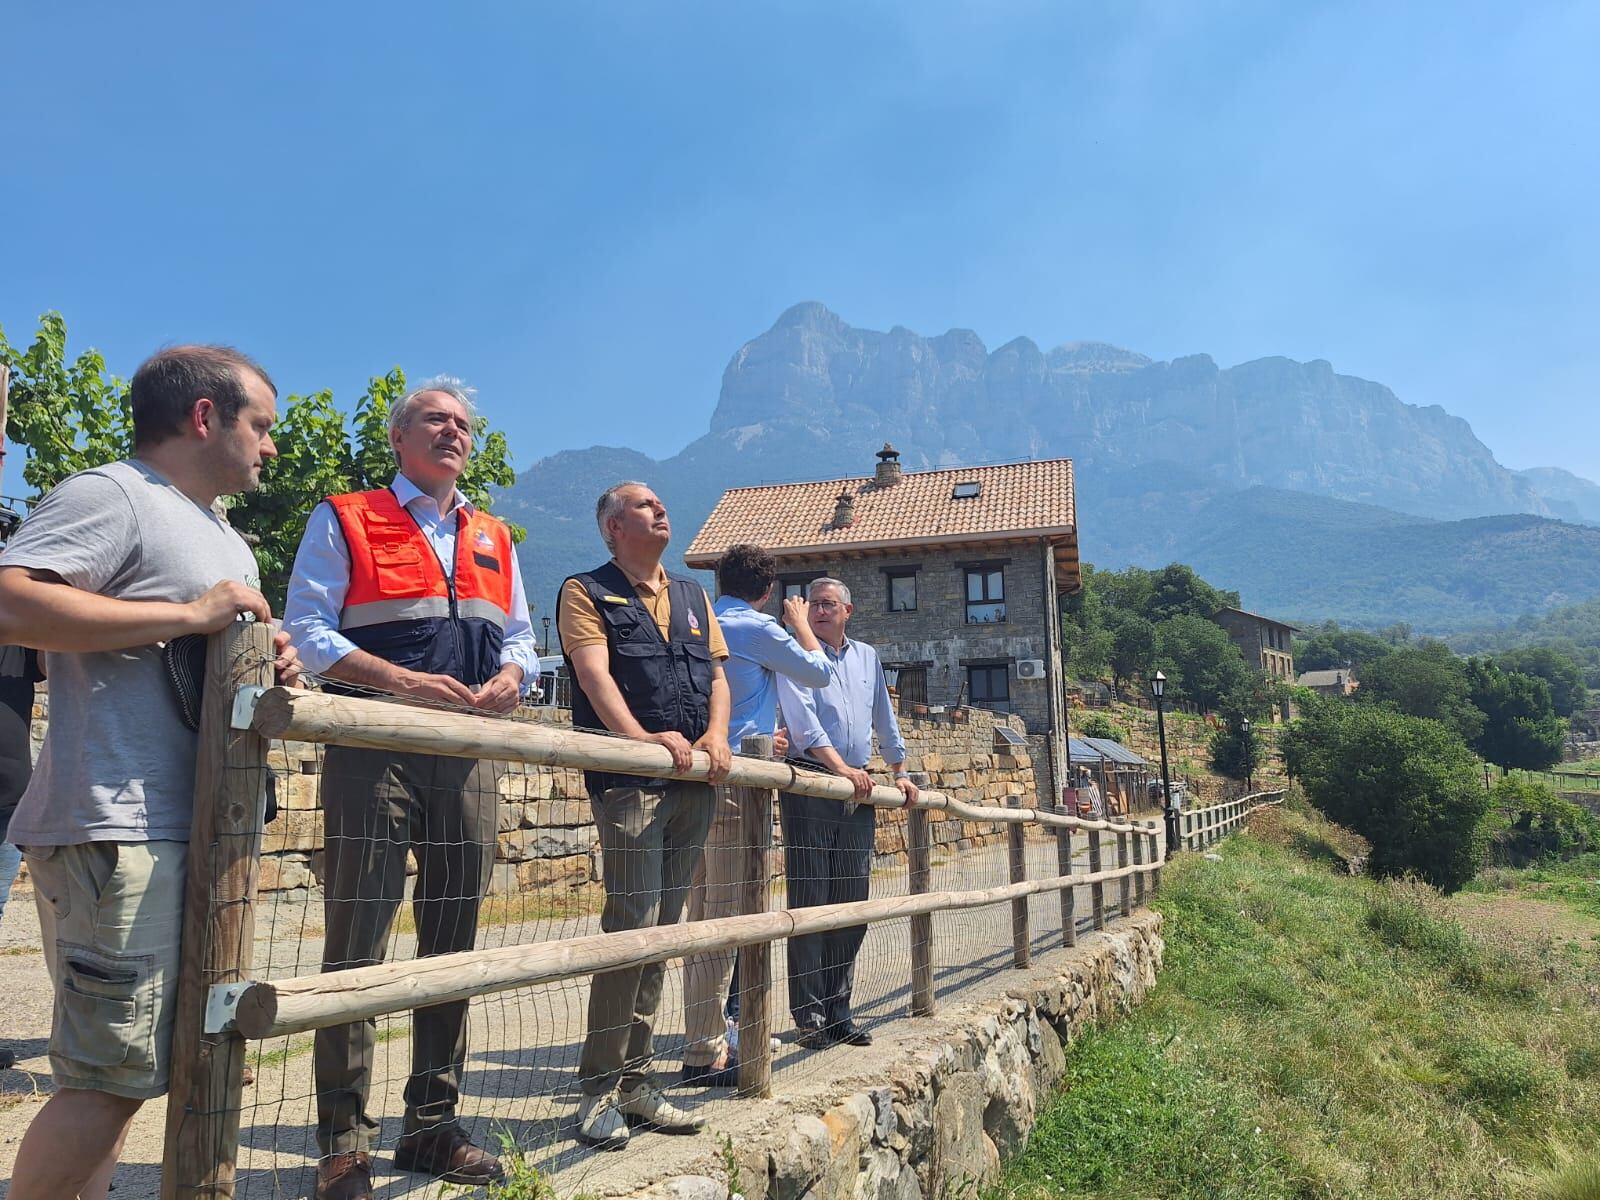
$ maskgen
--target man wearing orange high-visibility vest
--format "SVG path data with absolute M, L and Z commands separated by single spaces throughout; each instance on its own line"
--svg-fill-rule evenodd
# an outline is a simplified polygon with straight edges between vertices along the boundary
M 332 497 L 313 512 L 296 558 L 284 620 L 301 654 L 330 690 L 384 692 L 437 704 L 508 713 L 537 676 L 537 648 L 509 529 L 472 505 L 455 486 L 470 456 L 474 429 L 469 390 L 453 379 L 430 380 L 407 395 L 390 413 L 390 439 L 399 469 L 389 488 Z M 450 757 L 328 746 L 320 779 L 325 835 L 325 971 L 379 963 L 404 891 L 407 852 L 418 860 L 413 895 L 419 956 L 470 949 L 495 856 L 498 794 L 496 764 Z M 393 1155 L 395 1167 L 471 1186 L 502 1177 L 496 1156 L 474 1144 L 457 1120 L 456 1109 L 466 1052 L 467 1002 L 461 1001 L 414 1011 L 412 1069 L 405 1091 L 404 1123 Z M 376 1043 L 371 1021 L 317 1030 L 314 1053 L 320 1147 L 316 1200 L 365 1200 L 372 1195 L 370 1158 L 381 1127 L 366 1105 Z

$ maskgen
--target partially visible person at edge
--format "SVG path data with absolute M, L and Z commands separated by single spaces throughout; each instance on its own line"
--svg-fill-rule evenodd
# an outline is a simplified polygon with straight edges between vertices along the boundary
M 166 1092 L 179 970 L 179 943 L 194 790 L 196 737 L 185 725 L 164 670 L 160 644 L 181 635 L 215 633 L 241 616 L 270 620 L 251 549 L 210 507 L 217 497 L 256 488 L 264 461 L 277 454 L 269 432 L 276 416 L 276 389 L 262 368 L 234 349 L 214 346 L 181 346 L 159 351 L 137 369 L 129 389 L 135 448 L 130 459 L 74 474 L 43 498 L 0 557 L 0 642 L 45 650 L 51 687 L 51 720 L 36 770 L 9 825 L 33 879 L 45 952 L 55 994 L 49 1056 L 56 1092 L 36 1114 L 18 1149 L 9 1194 L 13 1200 L 104 1200 L 131 1120 L 143 1102 Z M 278 679 L 292 683 L 299 667 L 282 633 L 275 638 Z
M 506 714 L 538 676 L 536 643 L 509 527 L 471 504 L 456 486 L 473 450 L 472 391 L 444 376 L 418 385 L 391 410 L 389 438 L 398 469 L 389 487 L 331 497 L 313 511 L 296 555 L 284 621 L 308 669 L 325 678 L 330 691 L 374 690 L 433 703 Z M 329 745 L 319 779 L 325 832 L 325 972 L 380 963 L 405 887 L 408 849 L 418 861 L 413 893 L 418 957 L 472 948 L 496 848 L 499 768 L 495 762 Z M 498 1158 L 474 1144 L 456 1117 L 467 1048 L 468 1003 L 464 1000 L 417 1009 L 412 1015 L 412 1058 L 402 1130 L 393 1155 L 395 1167 L 456 1183 L 481 1184 L 503 1177 Z M 364 1200 L 372 1195 L 371 1158 L 381 1123 L 367 1111 L 375 1044 L 374 1023 L 364 1021 L 317 1030 L 313 1058 L 318 1114 L 317 1200 Z
M 15 646 L 0 646 L 0 919 L 3 915 L 22 857 L 8 834 L 9 821 L 32 775 L 31 742 L 30 734 L 35 683 L 42 679 L 37 651 Z M 15 529 L 18 519 L 15 513 L 0 508 L 0 549 Z M 11 1068 L 15 1063 L 14 1050 L 0 1042 L 0 1070 Z M 0 464 L 7 454 L 0 442 Z
M 838 579 L 820 578 L 808 585 L 809 622 L 828 658 L 830 677 L 825 686 L 807 689 L 781 677 L 776 685 L 794 759 L 833 771 L 853 783 L 856 802 L 866 798 L 875 784 L 866 770 L 876 733 L 881 753 L 907 803 L 914 803 L 920 793 L 904 768 L 906 751 L 878 654 L 872 646 L 845 636 L 853 607 L 848 587 Z M 788 903 L 790 909 L 859 901 L 867 899 L 875 836 L 874 807 L 780 792 Z M 854 1022 L 850 1003 L 854 966 L 866 926 L 789 937 L 787 946 L 790 1007 L 801 1045 L 816 1050 L 833 1044 L 870 1045 L 872 1036 Z
M 725 665 L 731 704 L 729 746 L 737 751 L 746 737 L 775 734 L 777 719 L 776 677 L 781 676 L 803 687 L 824 687 L 830 680 L 828 659 L 807 622 L 807 601 L 794 596 L 783 603 L 784 625 L 761 610 L 769 601 L 777 574 L 775 558 L 759 546 L 742 544 L 729 548 L 718 565 L 719 597 L 713 609 L 731 654 Z M 688 956 L 684 962 L 686 1044 L 682 1081 L 706 1087 L 731 1087 L 737 1085 L 738 1061 L 730 1052 L 722 1004 L 736 960 L 734 950 L 723 950 Z M 688 920 L 697 921 L 736 915 L 744 859 L 740 815 L 732 787 L 716 787 L 713 818 L 688 897 Z
M 596 504 L 597 525 L 612 558 L 597 568 L 566 579 L 558 596 L 558 625 L 571 676 L 574 726 L 599 729 L 664 747 L 677 771 L 688 771 L 696 748 L 707 753 L 710 784 L 590 771 L 584 776 L 603 856 L 604 907 L 600 925 L 605 932 L 677 924 L 711 821 L 714 784 L 724 778 L 731 762 L 728 742 L 729 694 L 722 664 L 729 651 L 701 584 L 660 566 L 672 533 L 666 507 L 646 484 L 625 481 L 605 490 Z M 581 1096 L 577 1135 L 586 1142 L 615 1150 L 627 1142 L 630 1121 L 666 1132 L 693 1132 L 703 1119 L 669 1102 L 651 1072 L 654 1021 L 665 967 L 660 962 L 596 974 L 591 981 L 586 1033 L 579 1064 Z

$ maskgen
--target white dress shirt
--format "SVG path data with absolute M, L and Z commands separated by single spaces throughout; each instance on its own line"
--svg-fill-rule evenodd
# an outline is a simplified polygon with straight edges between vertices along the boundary
M 323 501 L 311 513 L 296 556 L 287 595 L 283 623 L 307 670 L 320 675 L 358 647 L 338 631 L 350 576 L 350 551 L 332 506 Z M 441 512 L 435 500 L 399 472 L 390 487 L 400 504 L 412 515 L 434 551 L 447 578 L 453 574 L 458 508 L 473 512 L 473 505 L 456 489 L 447 510 Z M 533 629 L 514 545 L 511 558 L 512 597 L 501 650 L 501 666 L 512 662 L 523 670 L 522 689 L 525 695 L 538 682 L 538 645 Z

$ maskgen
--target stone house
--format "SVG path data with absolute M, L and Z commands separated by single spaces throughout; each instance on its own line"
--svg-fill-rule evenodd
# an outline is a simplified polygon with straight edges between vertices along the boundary
M 1222 628 L 1240 651 L 1248 665 L 1274 679 L 1292 683 L 1295 679 L 1292 654 L 1292 636 L 1296 628 L 1284 622 L 1236 608 L 1222 608 L 1211 619 Z
M 1348 696 L 1357 689 L 1359 685 L 1349 667 L 1332 669 L 1309 671 L 1301 674 L 1296 681 L 1298 686 L 1307 688 L 1321 695 L 1343 697 Z
M 905 473 L 892 446 L 885 445 L 873 476 L 732 489 L 725 492 L 683 557 L 690 568 L 713 569 L 728 546 L 743 542 L 759 543 L 777 558 L 783 595 L 794 595 L 819 576 L 839 577 L 851 590 L 854 609 L 849 632 L 877 648 L 904 707 L 922 705 L 931 710 L 971 707 L 1015 714 L 1024 720 L 1040 796 L 1059 796 L 1065 758 L 1065 714 L 1060 665 L 1059 597 L 1081 588 L 1072 462 L 1062 459 Z

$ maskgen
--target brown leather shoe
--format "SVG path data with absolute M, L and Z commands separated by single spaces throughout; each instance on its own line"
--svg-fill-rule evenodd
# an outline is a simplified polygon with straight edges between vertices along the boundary
M 403 1135 L 396 1144 L 393 1158 L 395 1167 L 404 1171 L 428 1174 L 443 1181 L 470 1185 L 501 1181 L 504 1177 L 500 1162 L 494 1155 L 474 1145 L 461 1126 L 452 1125 Z
M 345 1152 L 326 1156 L 318 1162 L 315 1200 L 372 1200 L 371 1167 L 369 1154 L 365 1152 Z

